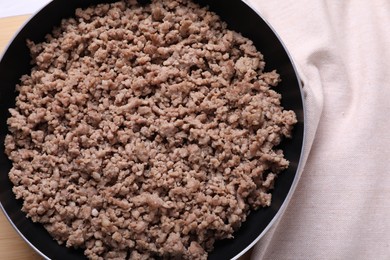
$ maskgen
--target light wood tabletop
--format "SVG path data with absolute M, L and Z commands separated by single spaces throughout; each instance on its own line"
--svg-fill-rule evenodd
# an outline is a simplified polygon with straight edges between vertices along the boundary
M 6 218 L 3 212 L 0 209 L 0 259 L 9 260 L 38 260 L 42 259 L 18 234 L 14 229 Z M 2 53 L 13 36 L 23 24 L 29 17 L 29 15 L 24 16 L 19 16 L 4 18 L 0 18 L 0 53 Z M 242 260 L 246 260 L 250 259 L 250 252 L 239 259 Z

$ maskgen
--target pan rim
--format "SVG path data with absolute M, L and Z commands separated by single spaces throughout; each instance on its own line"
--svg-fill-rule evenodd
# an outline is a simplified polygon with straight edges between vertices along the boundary
M 298 73 L 297 66 L 284 42 L 283 41 L 280 36 L 274 28 L 254 6 L 246 0 L 240 0 L 255 12 L 266 24 L 269 27 L 280 43 L 285 51 L 290 61 L 296 77 L 298 83 L 303 109 L 303 125 L 302 144 L 300 152 L 300 156 L 294 179 L 291 185 L 287 195 L 285 199 L 275 215 L 262 232 L 245 248 L 231 260 L 237 260 L 253 247 L 256 243 L 257 244 L 260 240 L 270 229 L 273 226 L 280 220 L 292 198 L 295 191 L 298 185 L 301 176 L 303 171 L 304 163 L 303 155 L 305 150 L 307 140 L 307 128 L 305 122 L 307 122 L 307 116 L 305 100 L 303 92 L 303 87 L 302 80 Z
M 306 101 L 304 97 L 302 80 L 298 72 L 297 66 L 288 49 L 278 33 L 274 28 L 254 6 L 246 0 L 240 0 L 262 19 L 275 36 L 283 48 L 287 55 L 294 72 L 297 82 L 299 88 L 303 111 L 302 109 L 303 118 L 302 143 L 299 153 L 300 153 L 298 162 L 293 181 L 285 198 L 277 212 L 273 218 L 256 238 L 235 256 L 231 259 L 235 260 L 241 257 L 252 248 L 255 244 L 259 242 L 262 237 L 280 220 L 292 198 L 301 177 L 304 165 L 304 154 L 307 141 L 307 128 L 306 124 L 307 120 L 307 110 Z M 32 14 L 26 20 L 16 31 L 6 45 L 0 55 L 0 61 L 2 61 L 7 51 L 21 31 L 30 23 L 30 21 L 55 0 L 51 0 Z M 27 239 L 12 220 L 5 209 L 1 201 L 0 202 L 0 207 L 4 214 L 7 220 L 22 239 L 36 252 L 45 259 L 50 259 L 31 242 Z

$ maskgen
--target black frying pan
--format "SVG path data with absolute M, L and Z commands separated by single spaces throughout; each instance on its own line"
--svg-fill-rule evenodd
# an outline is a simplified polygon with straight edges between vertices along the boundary
M 265 56 L 267 72 L 276 68 L 282 79 L 277 91 L 282 94 L 282 105 L 287 109 L 294 110 L 297 115 L 298 122 L 294 129 L 292 140 L 285 140 L 281 145 L 286 157 L 290 162 L 290 167 L 279 176 L 276 182 L 271 206 L 251 213 L 244 224 L 234 235 L 235 239 L 219 241 L 215 245 L 215 250 L 209 254 L 209 259 L 224 259 L 237 258 L 249 249 L 256 242 L 260 239 L 272 224 L 290 196 L 296 184 L 304 134 L 304 125 L 303 106 L 300 83 L 292 62 L 287 52 L 275 33 L 263 19 L 253 10 L 240 0 L 223 1 L 219 0 L 194 0 L 200 5 L 209 5 L 211 10 L 217 13 L 228 25 L 232 29 L 241 33 L 252 40 L 256 46 Z M 53 259 L 85 259 L 81 250 L 70 249 L 59 245 L 51 237 L 42 225 L 34 223 L 21 211 L 22 201 L 16 200 L 12 190 L 12 184 L 8 178 L 8 173 L 11 167 L 11 163 L 4 153 L 4 139 L 7 132 L 6 120 L 9 116 L 8 108 L 14 107 L 15 87 L 22 75 L 28 73 L 31 68 L 29 51 L 26 45 L 26 39 L 31 39 L 35 42 L 44 41 L 44 36 L 52 30 L 53 26 L 59 25 L 61 19 L 72 16 L 76 7 L 85 7 L 91 4 L 111 1 L 95 0 L 54 0 L 34 16 L 18 33 L 5 52 L 0 62 L 0 200 L 2 208 L 13 225 L 30 245 L 43 256 Z

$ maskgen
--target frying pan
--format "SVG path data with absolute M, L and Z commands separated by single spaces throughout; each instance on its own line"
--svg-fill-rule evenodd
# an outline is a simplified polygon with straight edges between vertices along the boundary
M 194 0 L 199 4 L 203 6 L 207 5 L 225 21 L 230 29 L 240 32 L 253 41 L 258 50 L 263 53 L 266 63 L 266 71 L 277 70 L 283 80 L 276 89 L 282 96 L 282 105 L 286 109 L 295 111 L 298 121 L 293 131 L 293 138 L 284 140 L 280 146 L 284 151 L 286 159 L 290 161 L 290 167 L 280 174 L 275 184 L 271 206 L 251 212 L 246 221 L 234 235 L 234 239 L 220 241 L 215 244 L 215 248 L 209 255 L 209 259 L 236 259 L 248 250 L 263 236 L 283 210 L 292 194 L 299 178 L 299 165 L 304 137 L 304 113 L 300 82 L 292 61 L 287 51 L 275 32 L 258 14 L 245 3 L 240 0 L 223 1 L 219 0 Z M 38 42 L 43 41 L 45 35 L 51 31 L 53 27 L 60 24 L 61 19 L 73 16 L 76 7 L 86 7 L 92 4 L 115 1 L 93 0 L 53 0 L 28 21 L 11 42 L 0 61 L 0 201 L 2 209 L 13 226 L 29 245 L 45 258 L 56 259 L 85 259 L 82 251 L 58 245 L 40 223 L 34 223 L 21 211 L 22 201 L 16 200 L 12 190 L 12 184 L 7 177 L 12 165 L 4 153 L 4 139 L 8 131 L 6 121 L 9 116 L 8 109 L 15 106 L 15 86 L 23 74 L 29 73 L 31 68 L 29 51 L 26 45 L 26 38 Z

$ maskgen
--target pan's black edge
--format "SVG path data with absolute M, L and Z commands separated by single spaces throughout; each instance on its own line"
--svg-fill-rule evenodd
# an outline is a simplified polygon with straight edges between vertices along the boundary
M 286 158 L 290 160 L 290 168 L 280 175 L 276 183 L 273 193 L 273 204 L 269 207 L 252 212 L 239 231 L 234 234 L 237 239 L 217 242 L 214 251 L 210 254 L 209 259 L 233 258 L 238 255 L 250 245 L 254 240 L 258 240 L 262 233 L 269 227 L 289 194 L 298 170 L 304 133 L 304 115 L 299 80 L 287 52 L 278 38 L 263 19 L 244 3 L 240 1 L 198 0 L 197 2 L 202 5 L 207 5 L 227 22 L 230 29 L 239 31 L 245 36 L 251 39 L 257 47 L 264 55 L 267 63 L 266 70 L 277 69 L 283 80 L 276 90 L 283 95 L 282 105 L 287 109 L 294 110 L 298 118 L 298 122 L 294 130 L 294 138 L 290 140 L 285 140 L 280 148 L 284 149 Z M 0 182 L 1 186 L 0 195 L 0 202 L 8 218 L 12 221 L 14 226 L 28 242 L 40 253 L 51 259 L 85 259 L 81 251 L 59 246 L 49 235 L 40 224 L 35 224 L 20 211 L 22 203 L 14 198 L 12 191 L 12 185 L 8 178 L 8 172 L 11 166 L 9 160 L 3 155 L 4 147 L 4 139 L 7 132 L 6 121 L 9 115 L 7 111 L 15 97 L 13 88 L 5 86 L 15 86 L 19 81 L 20 76 L 27 73 L 32 68 L 29 64 L 29 54 L 26 45 L 26 39 L 30 39 L 36 42 L 42 41 L 47 33 L 51 31 L 54 25 L 59 25 L 62 18 L 73 16 L 75 7 L 84 7 L 103 2 L 114 2 L 116 1 L 71 0 L 67 1 L 55 0 L 46 6 L 25 25 L 15 37 L 12 43 L 4 54 L 0 64 L 0 86 L 2 94 L 0 98 L 0 156 Z M 240 13 L 245 13 L 245 19 L 237 19 Z M 13 73 L 16 69 L 20 73 Z M 282 62 L 285 66 L 279 66 Z M 261 35 L 268 35 L 262 38 Z

